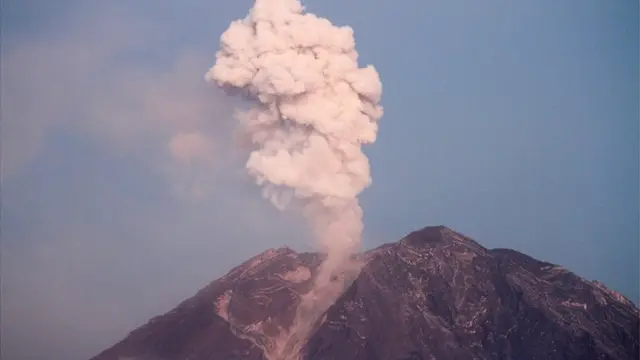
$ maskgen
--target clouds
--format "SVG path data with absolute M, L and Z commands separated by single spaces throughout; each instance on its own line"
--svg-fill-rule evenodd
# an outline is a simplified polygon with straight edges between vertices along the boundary
M 213 146 L 209 140 L 200 133 L 179 133 L 171 138 L 169 145 L 170 151 L 173 157 L 178 161 L 182 163 L 186 163 L 199 158 L 206 158 L 212 155 L 213 151 Z
M 215 144 L 210 138 L 200 132 L 181 132 L 172 136 L 169 142 L 168 147 L 171 159 L 171 164 L 167 169 L 169 176 L 173 178 L 174 182 L 173 191 L 184 199 L 197 200 L 195 201 L 206 199 L 212 188 L 215 184 Z
M 63 27 L 41 35 L 10 39 L 3 53 L 3 131 L 13 135 L 3 140 L 3 168 L 5 177 L 13 177 L 42 150 L 46 141 L 46 134 L 57 129 L 73 127 L 82 136 L 91 136 L 98 144 L 124 156 L 134 156 L 143 158 L 161 169 L 171 165 L 184 166 L 183 158 L 176 158 L 166 147 L 183 133 L 198 133 L 197 138 L 182 138 L 182 148 L 186 140 L 192 139 L 199 143 L 191 146 L 202 147 L 202 143 L 215 144 L 214 130 L 221 130 L 230 110 L 216 90 L 204 84 L 203 76 L 210 54 L 201 50 L 183 49 L 168 56 L 154 49 L 165 47 L 167 32 L 158 24 L 136 15 L 123 7 L 104 5 L 71 13 Z M 210 181 L 210 169 L 216 162 L 206 161 L 197 164 Z M 208 157 L 213 160 L 213 153 L 208 153 Z

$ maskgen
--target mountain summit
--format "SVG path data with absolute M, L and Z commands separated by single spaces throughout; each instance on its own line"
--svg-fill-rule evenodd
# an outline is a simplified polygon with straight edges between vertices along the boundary
M 360 254 L 361 270 L 315 326 L 301 348 L 300 358 L 306 360 L 329 360 L 526 359 L 639 359 L 640 316 L 638 307 L 624 297 L 599 283 L 585 280 L 558 265 L 540 261 L 511 249 L 486 249 L 471 239 L 442 225 L 413 232 L 399 241 Z M 265 359 L 292 323 L 301 297 L 310 290 L 322 258 L 320 254 L 296 252 L 288 248 L 267 250 L 233 269 L 166 314 L 157 316 L 91 360 L 198 360 Z

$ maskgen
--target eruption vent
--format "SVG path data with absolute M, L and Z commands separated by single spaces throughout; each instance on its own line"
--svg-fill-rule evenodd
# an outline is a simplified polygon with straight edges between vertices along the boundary
M 237 115 L 253 148 L 246 165 L 249 172 L 263 188 L 263 195 L 281 210 L 292 202 L 299 205 L 312 226 L 319 250 L 328 254 L 316 281 L 316 290 L 301 308 L 321 308 L 335 292 L 326 289 L 332 276 L 342 272 L 349 256 L 359 250 L 362 230 L 362 210 L 356 197 L 371 182 L 368 158 L 361 152 L 361 145 L 375 142 L 378 121 L 383 112 L 379 102 L 381 95 L 381 84 L 377 71 L 371 66 L 359 68 L 352 28 L 336 27 L 326 19 L 305 12 L 299 0 L 256 0 L 247 18 L 233 22 L 221 37 L 221 42 L 215 65 L 206 73 L 206 79 L 228 90 L 239 90 L 252 100 L 253 108 Z M 316 316 L 305 309 L 305 318 Z

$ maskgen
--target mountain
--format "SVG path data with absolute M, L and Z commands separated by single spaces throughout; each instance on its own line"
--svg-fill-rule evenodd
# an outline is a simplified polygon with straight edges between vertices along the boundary
M 401 240 L 360 254 L 356 259 L 362 263 L 361 270 L 315 325 L 302 350 L 302 359 L 371 360 L 484 359 L 606 359 L 619 360 L 640 358 L 640 315 L 637 306 L 622 296 L 599 283 L 585 280 L 560 266 L 537 260 L 521 253 L 506 249 L 486 249 L 473 240 L 446 227 L 437 226 L 413 232 Z M 266 251 L 230 271 L 166 314 L 156 317 L 92 360 L 142 360 L 267 359 L 263 349 L 272 349 L 275 340 L 292 324 L 301 295 L 308 293 L 323 257 L 313 253 L 297 253 L 286 247 Z

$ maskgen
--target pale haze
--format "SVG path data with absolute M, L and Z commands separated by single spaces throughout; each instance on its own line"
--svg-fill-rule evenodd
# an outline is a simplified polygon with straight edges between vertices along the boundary
M 1 358 L 9 360 L 38 359 L 64 360 L 87 359 L 126 336 L 131 330 L 171 308 L 237 264 L 266 249 L 286 245 L 301 251 L 313 249 L 312 232 L 301 213 L 277 210 L 266 198 L 245 166 L 249 156 L 238 133 L 234 110 L 248 105 L 240 98 L 229 97 L 203 77 L 215 62 L 221 35 L 232 21 L 246 16 L 253 1 L 64 1 L 7 0 L 2 8 L 1 75 L 2 204 L 1 229 Z M 381 78 L 383 115 L 378 122 L 376 142 L 362 146 L 370 167 L 371 184 L 358 196 L 363 218 L 362 248 L 369 249 L 424 226 L 442 224 L 468 235 L 487 247 L 508 247 L 568 268 L 584 278 L 597 280 L 639 302 L 639 159 L 638 78 L 639 10 L 637 1 L 452 1 L 303 1 L 310 11 L 353 29 L 360 68 L 372 63 Z

